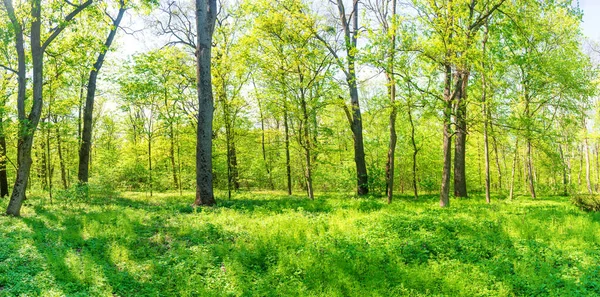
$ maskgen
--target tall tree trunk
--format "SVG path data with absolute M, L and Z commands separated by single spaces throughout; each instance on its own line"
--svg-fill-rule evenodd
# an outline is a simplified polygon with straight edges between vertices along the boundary
M 487 107 L 487 82 L 485 74 L 486 45 L 488 38 L 488 27 L 487 22 L 484 28 L 484 35 L 482 43 L 483 52 L 482 67 L 483 70 L 482 75 L 482 105 L 483 127 L 484 149 L 485 175 L 485 189 L 486 201 L 488 204 L 491 202 L 490 191 L 490 173 L 489 150 L 488 135 L 489 113 Z
M 445 80 L 444 99 L 443 122 L 443 166 L 440 199 L 440 207 L 449 207 L 449 197 L 451 169 L 452 156 L 451 155 L 451 143 L 452 137 L 451 126 L 452 106 L 453 96 L 451 90 L 452 82 L 451 69 L 451 65 L 445 65 Z
M 562 146 L 563 145 L 559 144 L 559 151 L 562 163 L 562 168 L 563 188 L 563 196 L 568 196 L 568 188 L 567 169 L 567 163 L 565 159 L 565 155 L 563 151 Z
M 148 169 L 149 167 L 148 174 L 148 182 L 150 193 L 150 197 L 154 196 L 153 195 L 153 188 L 152 159 L 152 138 L 151 125 L 153 124 L 150 124 L 148 136 L 148 147 L 147 145 L 148 152 L 147 150 L 148 156 Z M 152 121 L 151 118 L 150 121 Z
M 533 173 L 532 151 L 531 139 L 527 139 L 527 158 L 528 178 L 528 182 L 530 193 L 533 199 L 536 199 L 535 185 L 535 181 Z
M 467 94 L 466 94 L 469 75 L 469 71 L 457 71 L 457 78 L 461 83 L 456 87 L 460 88 L 456 97 L 456 113 L 455 117 L 456 127 L 455 155 L 454 160 L 454 195 L 457 197 L 467 197 L 466 172 L 466 138 L 467 134 L 466 113 L 467 112 L 466 105 Z
M 215 201 L 213 189 L 212 160 L 212 146 L 214 101 L 212 92 L 211 71 L 211 56 L 212 38 L 215 25 L 217 9 L 216 0 L 195 0 L 197 37 L 197 83 L 199 107 L 197 126 L 196 167 L 196 194 L 195 205 L 214 205 Z
M 418 200 L 417 172 L 418 168 L 417 157 L 419 150 L 416 143 L 415 131 L 415 127 L 413 119 L 412 110 L 412 103 L 409 99 L 407 106 L 407 111 L 410 125 L 411 129 L 411 142 L 413 150 L 412 159 L 412 185 L 414 193 L 414 198 Z
M 0 170 L 0 198 L 3 198 L 9 195 L 8 183 L 7 172 L 6 163 L 7 165 L 6 142 L 3 118 L 4 120 L 4 113 L 6 98 L 4 98 L 1 103 L 0 110 Z
M 48 126 L 46 129 L 47 134 L 46 141 L 47 163 L 47 167 L 48 187 L 49 193 L 50 203 L 52 203 L 53 185 L 53 168 L 51 152 L 50 135 L 51 131 L 50 126 L 50 118 L 52 101 L 51 99 L 49 103 L 48 114 Z
M 271 172 L 271 167 L 268 160 L 266 150 L 266 144 L 265 121 L 261 103 L 258 99 L 258 104 L 260 116 L 261 124 L 261 145 L 263 161 L 265 165 L 265 169 L 267 174 L 269 187 L 270 190 L 274 190 L 274 185 Z
M 305 171 L 307 193 L 310 200 L 314 200 L 313 184 L 312 179 L 311 147 L 311 143 L 309 122 L 309 118 L 305 96 L 303 88 L 301 91 L 301 107 L 303 115 L 303 135 L 304 139 L 301 143 L 305 151 L 305 157 L 306 173 Z
M 387 195 L 388 203 L 392 203 L 394 182 L 395 156 L 395 152 L 397 140 L 396 125 L 397 109 L 395 100 L 396 94 L 396 83 L 394 77 L 394 64 L 395 60 L 394 58 L 396 47 L 395 19 L 396 13 L 396 0 L 392 0 L 392 24 L 388 31 L 392 31 L 391 36 L 391 41 L 388 64 L 386 75 L 391 109 L 389 120 L 390 137 L 386 163 Z
M 56 131 L 57 149 L 59 158 L 61 174 L 61 179 L 64 190 L 68 188 L 67 176 L 66 172 L 66 168 L 64 160 L 63 155 L 60 131 L 59 127 L 57 123 L 56 124 L 55 122 L 56 126 L 55 133 Z
M 175 153 L 175 134 L 172 121 L 169 124 L 169 133 L 170 143 L 169 152 L 172 171 L 173 179 L 173 185 L 175 189 L 179 189 L 179 184 L 178 179 L 176 162 Z
M 586 130 L 586 135 L 584 141 L 585 149 L 586 169 L 586 182 L 588 193 L 592 196 L 593 192 L 591 181 L 591 174 L 590 169 L 591 163 L 589 153 L 589 148 L 587 135 L 587 131 Z M 585 120 L 584 123 L 585 125 Z
M 493 129 L 493 125 L 494 124 L 490 125 L 490 131 L 492 135 L 492 142 L 495 158 L 495 162 L 497 171 L 498 179 L 498 191 L 502 192 L 503 189 L 502 184 L 502 169 L 500 163 L 500 159 L 498 151 L 498 146 L 495 134 Z
M 357 195 L 368 195 L 368 177 L 366 165 L 363 136 L 362 116 L 360 108 L 355 67 L 355 56 L 357 48 L 358 20 L 358 0 L 353 0 L 353 8 L 349 20 L 347 17 L 343 2 L 343 0 L 337 0 L 337 5 L 340 19 L 343 29 L 345 37 L 345 46 L 347 58 L 347 70 L 345 71 L 346 79 L 349 89 L 351 104 L 351 117 L 350 126 L 353 134 L 354 150 L 354 158 L 356 167 L 357 185 Z
M 519 142 L 517 138 L 515 145 L 515 152 L 512 167 L 510 185 L 509 196 L 509 200 L 513 200 L 514 190 L 515 173 L 517 165 L 518 155 L 519 157 L 518 148 L 518 144 Z
M 86 97 L 86 101 L 84 109 L 82 138 L 79 153 L 78 179 L 81 184 L 87 183 L 89 178 L 90 156 L 90 149 L 91 151 L 93 113 L 97 78 L 99 72 L 104 62 L 106 53 L 112 44 L 121 21 L 126 10 L 125 5 L 125 0 L 119 0 L 119 9 L 117 17 L 114 19 L 108 36 L 104 43 L 103 49 L 98 56 L 89 75 Z
M 290 148 L 289 122 L 287 108 L 287 103 L 284 107 L 284 121 L 285 139 L 285 143 L 286 165 L 287 187 L 288 195 L 292 195 L 292 186 L 291 171 Z
M 19 216 L 22 203 L 25 198 L 25 192 L 32 162 L 31 157 L 31 150 L 33 135 L 28 131 L 34 131 L 28 127 L 33 123 L 27 122 L 25 111 L 26 90 L 27 78 L 26 59 L 25 55 L 23 29 L 20 23 L 17 19 L 13 7 L 12 0 L 4 0 L 5 7 L 13 28 L 15 37 L 15 46 L 17 54 L 18 66 L 17 72 L 18 80 L 18 91 L 17 100 L 19 127 L 18 136 L 19 136 L 17 154 L 17 169 L 14 187 L 6 213 L 13 216 Z

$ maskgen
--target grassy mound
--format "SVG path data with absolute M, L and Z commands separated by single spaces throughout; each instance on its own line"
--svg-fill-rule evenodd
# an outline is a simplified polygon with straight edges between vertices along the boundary
M 23 218 L 0 217 L 0 296 L 343 296 L 596 296 L 600 295 L 600 214 L 582 212 L 566 198 L 547 198 L 540 200 L 495 201 L 488 206 L 479 198 L 452 201 L 452 208 L 440 209 L 434 196 L 415 201 L 410 198 L 399 198 L 390 206 L 381 199 L 356 199 L 343 196 L 320 196 L 315 201 L 275 194 L 240 194 L 230 201 L 221 200 L 218 207 L 203 209 L 190 208 L 193 196 L 161 195 L 151 198 L 141 194 L 126 193 L 122 196 L 85 202 L 59 201 L 50 206 L 45 200 L 31 198 L 23 212 Z

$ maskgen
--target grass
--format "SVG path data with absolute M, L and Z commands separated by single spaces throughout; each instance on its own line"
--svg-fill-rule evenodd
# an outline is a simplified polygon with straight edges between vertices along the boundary
M 190 207 L 193 195 L 160 194 L 152 198 L 140 193 L 125 193 L 118 196 L 86 202 L 60 200 L 51 205 L 38 198 L 30 198 L 21 218 L 0 217 L 0 296 L 596 296 L 600 295 L 600 214 L 583 212 L 569 202 L 569 198 L 549 197 L 534 201 L 524 198 L 513 201 L 495 201 L 488 206 L 479 198 L 452 201 L 451 209 L 439 209 L 435 195 L 416 200 L 401 196 L 390 206 L 379 198 L 357 199 L 340 195 L 319 196 L 315 201 L 273 193 L 238 194 L 231 201 L 221 200 L 218 207 L 203 209 Z M 0 202 L 0 207 L 6 207 L 6 200 Z

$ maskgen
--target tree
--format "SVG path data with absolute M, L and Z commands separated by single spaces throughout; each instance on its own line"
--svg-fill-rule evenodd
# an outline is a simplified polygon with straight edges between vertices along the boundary
M 196 53 L 197 61 L 197 79 L 198 101 L 196 158 L 196 198 L 194 204 L 210 206 L 215 204 L 213 188 L 212 163 L 212 151 L 213 121 L 214 103 L 212 90 L 211 67 L 211 56 L 212 38 L 214 31 L 217 12 L 216 0 L 196 0 L 196 22 L 197 36 L 196 41 L 197 49 Z
M 84 184 L 88 182 L 89 176 L 89 167 L 90 151 L 92 136 L 92 127 L 94 103 L 98 74 L 103 66 L 107 51 L 110 49 L 125 12 L 127 8 L 125 0 L 118 0 L 118 11 L 116 17 L 113 18 L 107 11 L 106 14 L 112 21 L 109 33 L 103 45 L 89 74 L 87 86 L 85 105 L 83 113 L 83 127 L 79 152 L 79 156 L 78 179 L 80 183 Z
M 19 216 L 22 203 L 25 198 L 25 194 L 32 162 L 31 156 L 34 134 L 40 119 L 43 103 L 43 82 L 44 54 L 47 48 L 65 28 L 83 9 L 93 3 L 89 0 L 79 5 L 74 5 L 68 2 L 64 5 L 73 7 L 70 13 L 65 16 L 61 16 L 59 23 L 51 29 L 47 38 L 42 41 L 42 0 L 31 0 L 30 48 L 31 52 L 33 79 L 33 101 L 30 113 L 26 115 L 25 105 L 26 97 L 26 65 L 24 33 L 23 26 L 16 13 L 11 0 L 4 0 L 4 4 L 15 33 L 15 47 L 17 52 L 18 66 L 17 74 L 18 78 L 18 94 L 17 101 L 19 125 L 18 156 L 17 161 L 18 165 L 17 174 L 10 201 L 7 210 L 7 215 Z

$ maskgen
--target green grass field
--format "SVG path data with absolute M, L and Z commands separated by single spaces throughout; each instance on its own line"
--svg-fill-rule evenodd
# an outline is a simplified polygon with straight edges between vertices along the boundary
M 436 195 L 416 200 L 401 196 L 390 206 L 381 199 L 358 199 L 341 195 L 318 196 L 315 201 L 269 193 L 239 193 L 231 201 L 221 200 L 216 208 L 191 209 L 192 195 L 160 194 L 152 198 L 140 193 L 125 193 L 114 197 L 82 202 L 60 200 L 51 205 L 36 197 L 28 199 L 21 218 L 0 217 L 0 296 L 596 296 L 600 295 L 600 214 L 582 212 L 566 198 L 548 197 L 535 201 L 523 197 L 514 201 L 496 201 L 487 206 L 480 197 L 463 200 L 452 200 L 450 209 L 439 209 Z M 8 202 L 4 199 L 0 204 L 4 208 Z

